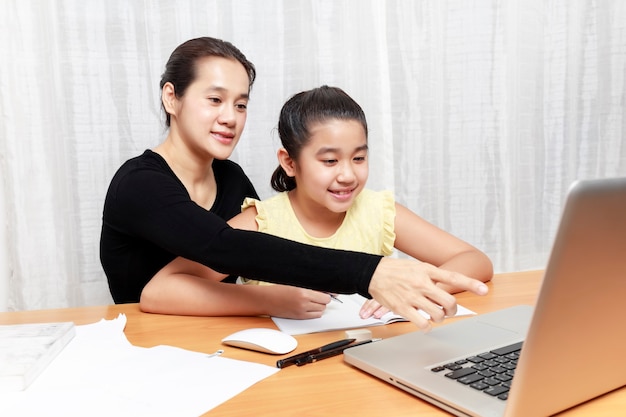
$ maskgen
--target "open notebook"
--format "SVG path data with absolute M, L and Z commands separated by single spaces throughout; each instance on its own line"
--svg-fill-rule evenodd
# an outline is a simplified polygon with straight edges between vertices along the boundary
M 322 317 L 314 319 L 308 319 L 302 320 L 271 317 L 280 330 L 291 335 L 295 335 L 337 330 L 383 325 L 401 321 L 407 321 L 406 319 L 392 312 L 389 312 L 379 319 L 373 318 L 363 319 L 359 316 L 359 312 L 363 303 L 368 299 L 358 294 L 342 295 L 336 296 L 341 302 L 333 300 L 329 303 Z M 473 311 L 458 305 L 456 316 L 473 315 Z M 428 314 L 420 310 L 421 314 L 428 318 Z

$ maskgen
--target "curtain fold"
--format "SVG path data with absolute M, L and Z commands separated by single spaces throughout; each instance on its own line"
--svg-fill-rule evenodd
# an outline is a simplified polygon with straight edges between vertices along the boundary
M 0 311 L 105 304 L 112 302 L 98 256 L 103 201 L 110 178 L 123 161 L 157 145 L 165 135 L 158 84 L 168 56 L 179 43 L 196 36 L 214 36 L 233 42 L 257 65 L 258 77 L 253 89 L 246 130 L 232 158 L 243 166 L 263 198 L 272 194 L 269 182 L 279 144 L 275 128 L 281 105 L 294 93 L 324 84 L 342 87 L 365 109 L 370 129 L 370 189 L 393 189 L 398 201 L 430 221 L 477 246 L 490 256 L 497 272 L 544 268 L 569 184 L 576 179 L 626 175 L 626 136 L 626 3 L 618 0 L 416 1 L 336 0 L 200 1 L 50 0 L 5 0 L 0 18 L 0 261 Z

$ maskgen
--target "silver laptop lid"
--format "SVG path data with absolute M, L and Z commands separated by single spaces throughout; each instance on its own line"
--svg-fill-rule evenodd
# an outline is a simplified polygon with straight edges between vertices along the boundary
M 588 180 L 575 182 L 570 189 L 540 292 L 509 396 L 506 416 L 550 415 L 622 386 L 626 384 L 626 279 L 626 178 L 616 179 Z
M 346 350 L 344 356 L 345 361 L 458 416 L 545 416 L 563 410 L 626 384 L 626 332 L 624 328 L 626 310 L 622 305 L 626 299 L 626 178 L 578 181 L 570 189 L 535 309 L 515 307 L 465 319 L 434 328 L 430 333 L 414 332 Z M 430 371 L 435 362 L 444 362 L 523 339 L 527 335 L 507 402 L 497 400 Z

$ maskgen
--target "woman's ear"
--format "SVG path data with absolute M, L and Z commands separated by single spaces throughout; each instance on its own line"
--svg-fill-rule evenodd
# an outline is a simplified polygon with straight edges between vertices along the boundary
M 278 160 L 281 166 L 285 172 L 289 177 L 294 177 L 296 172 L 295 167 L 295 161 L 291 157 L 285 148 L 280 148 L 277 153 Z
M 161 99 L 165 110 L 169 115 L 176 115 L 177 106 L 176 105 L 178 102 L 173 84 L 170 81 L 164 84 L 162 91 L 162 95 Z

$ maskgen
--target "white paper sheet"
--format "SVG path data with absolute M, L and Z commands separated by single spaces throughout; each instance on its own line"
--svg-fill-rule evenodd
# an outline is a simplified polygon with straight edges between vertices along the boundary
M 158 346 L 151 348 L 136 347 L 130 344 L 123 332 L 127 317 L 121 315 L 113 320 L 103 320 L 97 323 L 76 327 L 76 336 L 29 388 L 21 392 L 0 392 L 0 416 L 31 416 L 35 415 L 56 416 L 198 416 L 231 398 L 257 382 L 279 371 L 274 367 L 199 353 L 170 346 Z

